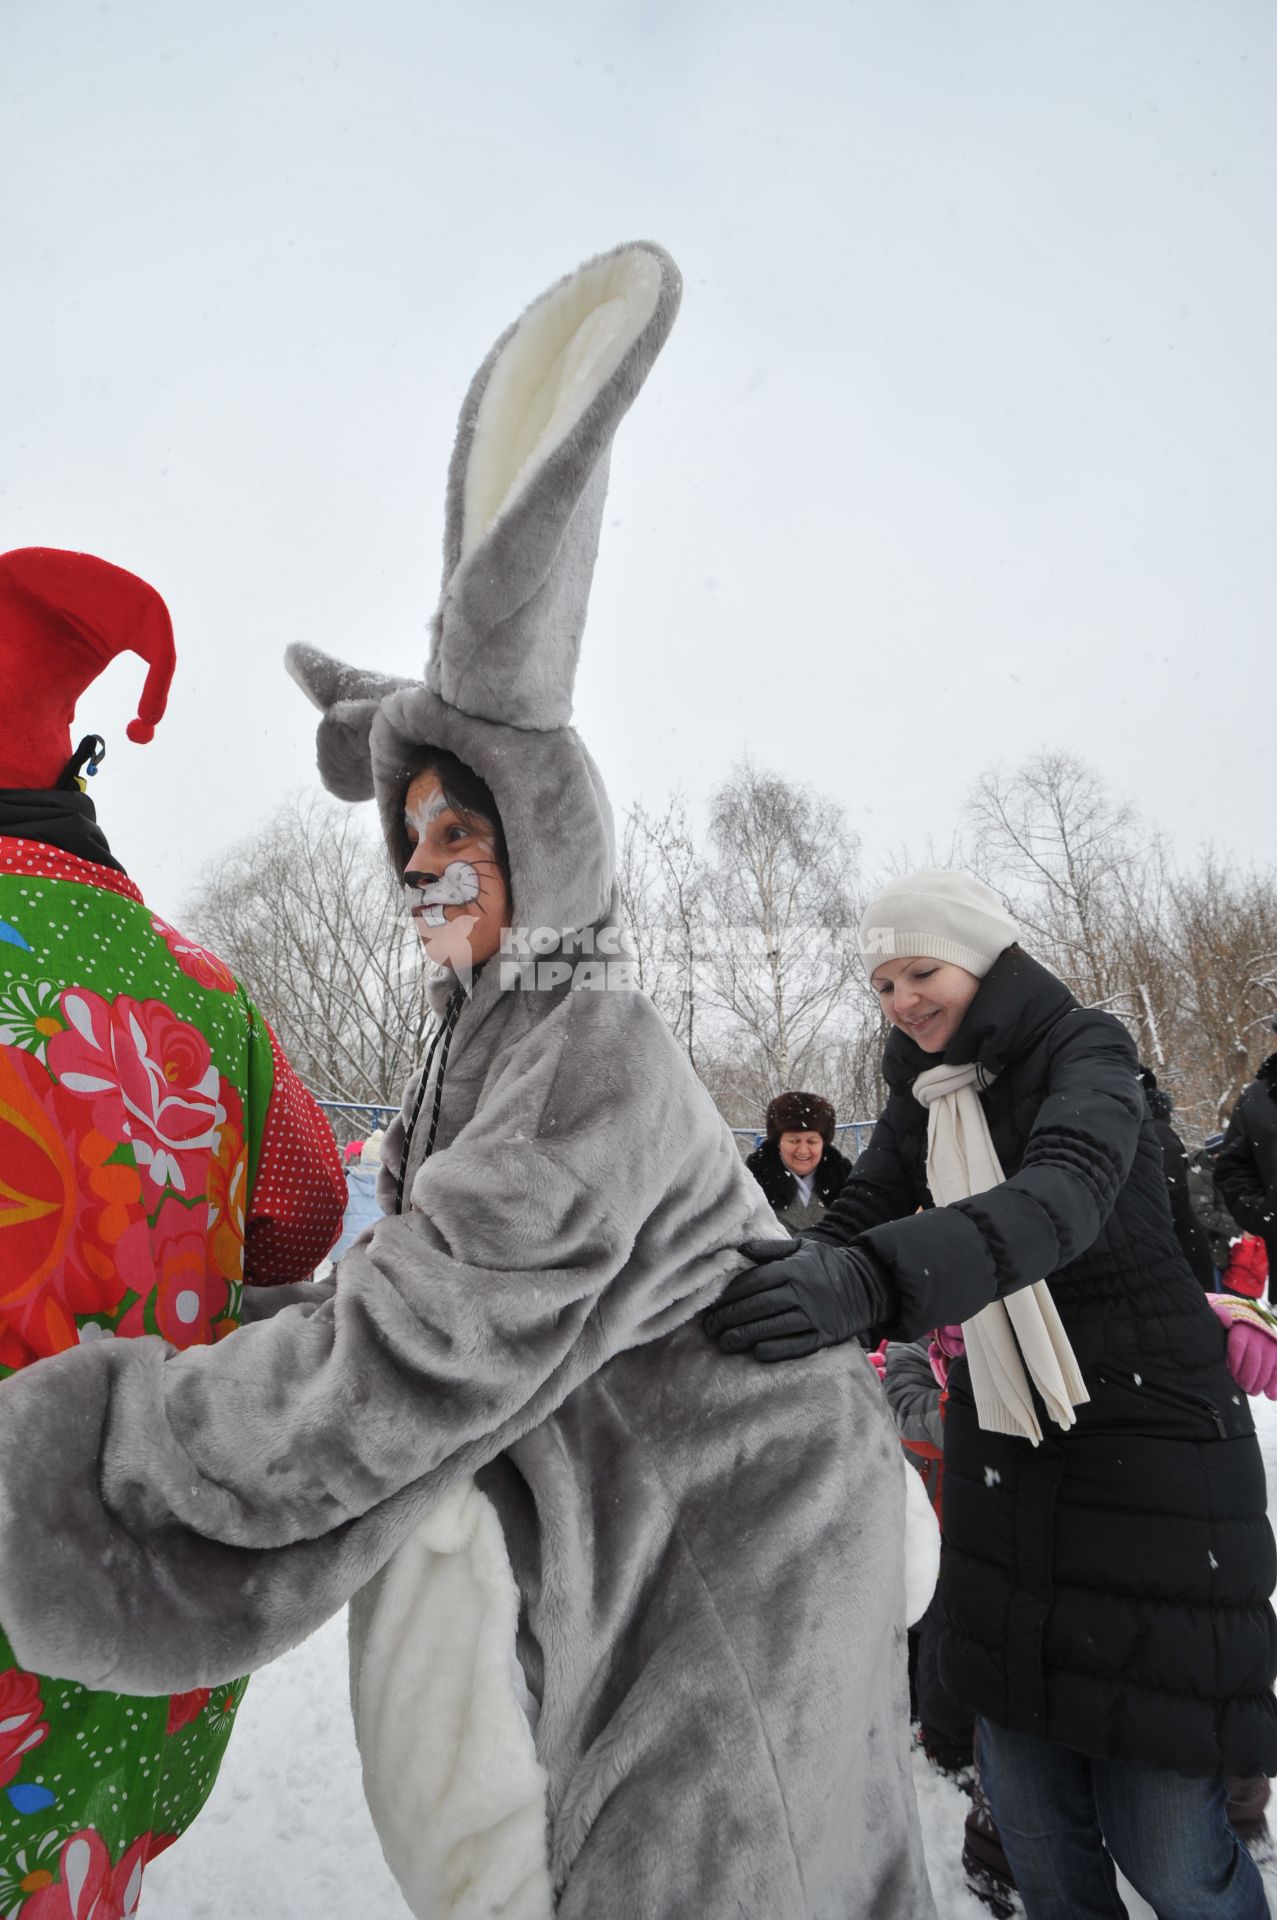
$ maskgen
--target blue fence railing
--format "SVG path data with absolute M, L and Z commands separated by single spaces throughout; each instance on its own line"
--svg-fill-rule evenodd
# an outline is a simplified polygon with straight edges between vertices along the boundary
M 358 1135 L 361 1129 L 365 1136 L 380 1128 L 385 1128 L 399 1111 L 398 1105 L 389 1105 L 317 1099 L 316 1104 L 329 1118 L 331 1126 L 337 1116 L 344 1120 L 352 1136 Z
M 353 1138 L 362 1127 L 365 1135 L 389 1124 L 399 1110 L 398 1105 L 388 1105 L 319 1099 L 316 1104 L 332 1119 L 339 1116 L 344 1119 Z M 845 1152 L 850 1145 L 849 1159 L 858 1158 L 871 1133 L 874 1121 L 855 1121 L 836 1125 L 835 1136 L 852 1135 L 850 1143 L 843 1139 L 838 1142 Z M 738 1139 L 750 1142 L 751 1148 L 760 1146 L 765 1138 L 764 1132 L 751 1128 L 733 1128 L 732 1132 Z

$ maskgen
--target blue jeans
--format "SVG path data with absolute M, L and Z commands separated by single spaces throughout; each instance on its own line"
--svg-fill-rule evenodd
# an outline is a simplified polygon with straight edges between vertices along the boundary
M 1030 1920 L 1124 1920 L 1126 1910 L 1117 1891 L 1114 1860 L 1161 1920 L 1268 1920 L 1269 1909 L 1260 1874 L 1227 1823 L 1224 1782 L 1188 1779 L 1177 1773 L 1119 1760 L 1094 1760 L 1074 1750 L 979 1721 L 980 1775 Z

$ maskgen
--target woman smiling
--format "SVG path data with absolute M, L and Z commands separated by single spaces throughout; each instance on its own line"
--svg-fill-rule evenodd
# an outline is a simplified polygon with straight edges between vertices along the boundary
M 860 953 L 891 1027 L 882 1062 L 890 1098 L 839 1199 L 796 1250 L 758 1242 L 745 1249 L 759 1266 L 732 1284 L 705 1323 L 725 1351 L 785 1360 L 861 1335 L 907 1338 L 960 1323 L 966 1353 L 949 1371 L 945 1453 L 945 1547 L 939 1592 L 941 1679 L 980 1718 L 983 1780 L 1030 1920 L 1122 1916 L 1113 1859 L 1164 1919 L 1262 1920 L 1268 1911 L 1258 1872 L 1226 1823 L 1223 1776 L 1277 1772 L 1272 1550 L 1262 1464 L 1247 1403 L 1228 1372 L 1223 1332 L 1175 1239 L 1159 1144 L 1144 1102 L 1133 1041 L 1113 1015 L 1080 1007 L 1064 984 L 1020 949 L 1017 925 L 991 890 L 962 872 L 925 871 L 893 884 L 865 912 Z
M 766 1108 L 766 1138 L 745 1161 L 779 1220 L 795 1234 L 816 1224 L 840 1191 L 850 1171 L 850 1163 L 833 1145 L 836 1117 L 832 1103 L 818 1095 L 790 1090 L 775 1097 Z

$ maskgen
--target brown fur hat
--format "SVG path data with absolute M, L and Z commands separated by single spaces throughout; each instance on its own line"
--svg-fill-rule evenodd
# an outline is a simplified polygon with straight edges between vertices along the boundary
M 817 1131 L 828 1145 L 832 1144 L 837 1116 L 833 1105 L 821 1096 L 807 1092 L 789 1091 L 778 1095 L 769 1103 L 766 1113 L 766 1130 L 768 1141 L 777 1142 L 784 1131 Z

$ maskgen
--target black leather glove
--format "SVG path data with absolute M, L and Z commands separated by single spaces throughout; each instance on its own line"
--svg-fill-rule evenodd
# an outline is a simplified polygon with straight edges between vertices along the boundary
M 844 1342 L 867 1328 L 895 1319 L 895 1291 L 876 1260 L 865 1251 L 809 1240 L 795 1244 L 770 1239 L 745 1242 L 740 1251 L 757 1264 L 734 1278 L 704 1318 L 705 1329 L 726 1354 L 752 1350 L 761 1361 L 801 1358 L 823 1347 Z

